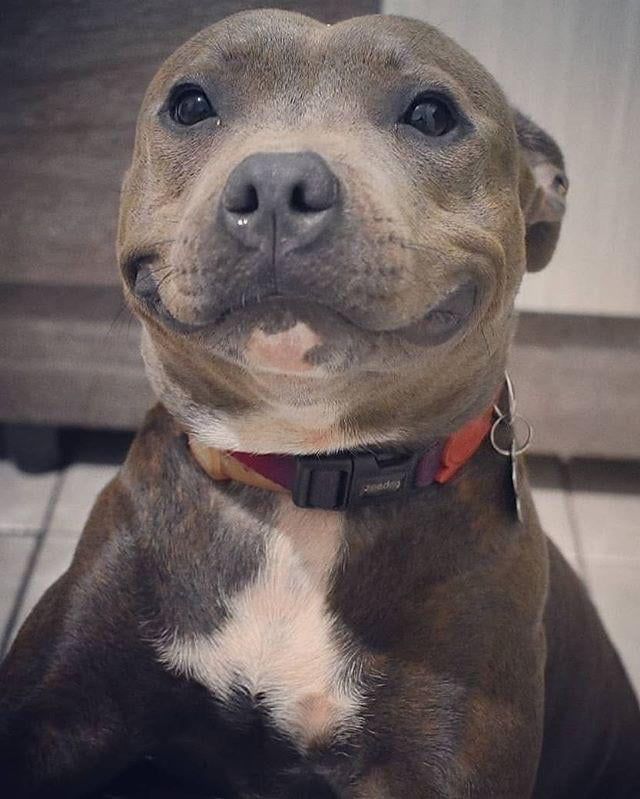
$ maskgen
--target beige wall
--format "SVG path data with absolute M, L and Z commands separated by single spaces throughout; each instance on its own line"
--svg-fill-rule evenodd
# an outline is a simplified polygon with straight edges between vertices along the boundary
M 547 271 L 526 278 L 519 304 L 526 309 L 640 316 L 640 0 L 383 0 L 384 11 L 424 19 L 440 28 L 468 49 L 496 76 L 512 101 L 554 135 L 565 152 L 571 184 L 569 209 L 559 250 Z

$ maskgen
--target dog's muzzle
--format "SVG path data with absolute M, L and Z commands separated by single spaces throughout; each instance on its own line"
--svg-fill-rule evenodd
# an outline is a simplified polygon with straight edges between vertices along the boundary
M 129 282 L 137 299 L 166 325 L 185 333 L 211 328 L 221 335 L 236 336 L 245 343 L 255 329 L 279 334 L 300 321 L 325 341 L 343 340 L 349 348 L 354 337 L 387 332 L 398 334 L 413 345 L 428 346 L 443 343 L 464 327 L 480 303 L 480 288 L 474 276 L 463 273 L 444 295 L 424 308 L 423 316 L 408 322 L 398 312 L 398 283 L 402 284 L 401 266 L 388 270 L 384 259 L 393 255 L 377 244 L 365 259 L 353 258 L 353 215 L 348 212 L 348 187 L 342 184 L 326 160 L 314 151 L 282 153 L 260 152 L 247 156 L 231 170 L 221 191 L 213 216 L 206 203 L 192 216 L 192 246 L 185 246 L 190 236 L 178 236 L 170 257 L 183 283 L 182 307 L 177 312 L 160 297 L 159 282 L 151 258 L 139 260 L 129 271 Z M 176 297 L 176 289 L 164 292 Z

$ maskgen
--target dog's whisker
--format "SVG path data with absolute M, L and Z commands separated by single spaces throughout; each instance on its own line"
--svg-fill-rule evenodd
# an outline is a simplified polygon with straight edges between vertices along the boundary
M 486 349 L 487 355 L 491 357 L 491 351 L 486 335 L 483 325 L 480 326 L 480 330 Z
M 380 239 L 378 243 L 389 244 L 395 244 L 403 249 L 409 249 L 427 253 L 435 253 L 435 254 L 447 256 L 448 254 L 445 250 L 431 244 L 427 245 L 412 241 L 400 238 L 394 234 L 390 234 L 387 238 Z
M 122 300 L 120 305 L 104 336 L 105 341 L 112 338 L 117 332 L 118 328 L 128 323 L 130 324 L 134 317 L 128 305 Z
M 173 270 L 171 266 L 168 266 L 155 269 L 151 268 L 151 273 L 154 278 L 164 277 L 165 276 L 173 273 Z
M 172 272 L 167 272 L 158 282 L 156 286 L 156 290 L 159 290 L 164 283 L 172 276 Z
M 145 252 L 147 249 L 152 250 L 157 247 L 176 242 L 176 237 L 147 242 L 149 243 L 140 247 L 144 246 Z
M 156 245 L 162 245 L 172 243 L 176 241 L 176 238 L 170 238 L 168 239 L 161 240 L 157 242 L 156 241 Z

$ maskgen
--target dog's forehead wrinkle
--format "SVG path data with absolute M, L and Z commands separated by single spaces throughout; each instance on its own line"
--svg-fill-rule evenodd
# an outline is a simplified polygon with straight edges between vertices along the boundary
M 228 83 L 227 75 L 232 61 L 234 73 L 231 90 L 238 89 L 254 103 L 256 89 L 273 89 L 273 99 L 298 101 L 318 93 L 318 86 L 324 90 L 320 93 L 336 98 L 340 94 L 355 96 L 360 92 L 369 93 L 380 85 L 393 90 L 393 83 L 407 82 L 424 83 L 426 88 L 441 86 L 456 95 L 471 81 L 478 97 L 484 97 L 494 89 L 499 90 L 493 80 L 475 60 L 441 32 L 425 23 L 398 17 L 373 16 L 348 20 L 329 27 L 302 15 L 283 13 L 287 23 L 282 27 L 282 12 L 246 12 L 208 29 L 185 44 L 162 67 L 156 94 L 166 94 L 168 81 L 175 84 L 175 71 L 180 68 L 195 81 L 199 73 L 211 73 L 223 84 Z M 369 69 L 362 75 L 363 64 Z M 459 69 L 462 55 L 463 69 Z M 333 72 L 333 80 L 326 79 Z
M 445 74 L 465 85 L 474 86 L 478 97 L 497 99 L 506 106 L 502 92 L 492 75 L 466 50 L 440 30 L 424 21 L 393 15 L 370 15 L 356 18 L 339 23 L 332 28 L 333 35 L 340 43 L 343 50 L 357 51 L 359 42 L 371 52 L 385 55 L 387 65 L 398 70 L 414 70 L 430 66 L 437 67 Z
M 157 77 L 157 86 L 161 85 L 163 80 L 172 79 L 182 70 L 185 74 L 199 69 L 204 72 L 213 70 L 224 76 L 224 71 L 244 65 L 252 72 L 256 73 L 256 64 L 266 64 L 273 68 L 279 63 L 292 65 L 292 56 L 311 55 L 314 49 L 312 45 L 325 28 L 322 24 L 311 18 L 295 12 L 288 12 L 275 10 L 249 11 L 232 15 L 201 31 L 186 42 L 164 62 Z

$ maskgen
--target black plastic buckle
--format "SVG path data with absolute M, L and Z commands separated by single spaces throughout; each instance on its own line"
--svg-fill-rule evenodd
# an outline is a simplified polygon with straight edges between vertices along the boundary
M 414 476 L 421 453 L 405 455 L 377 457 L 370 453 L 355 453 L 345 456 L 296 456 L 296 474 L 292 492 L 293 503 L 299 507 L 338 510 L 400 497 L 409 493 L 414 486 Z

